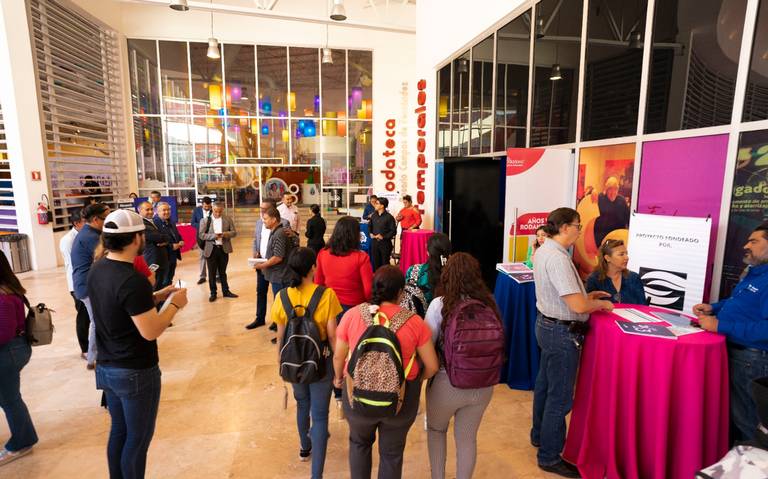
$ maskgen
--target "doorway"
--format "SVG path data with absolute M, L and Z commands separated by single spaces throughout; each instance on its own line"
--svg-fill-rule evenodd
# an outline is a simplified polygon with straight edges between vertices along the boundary
M 480 263 L 483 278 L 492 291 L 495 285 L 496 275 L 496 264 L 502 261 L 503 249 L 505 174 L 506 156 L 495 157 L 454 157 L 444 159 L 443 190 L 443 214 L 442 218 L 443 232 L 449 235 L 454 252 L 466 252 L 474 256 Z

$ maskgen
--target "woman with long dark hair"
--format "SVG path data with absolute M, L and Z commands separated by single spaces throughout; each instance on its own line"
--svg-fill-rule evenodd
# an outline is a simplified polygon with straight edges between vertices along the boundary
M 29 361 L 31 356 L 31 347 L 25 335 L 25 290 L 16 276 L 4 254 L 0 252 L 0 404 L 6 416 L 11 437 L 0 452 L 0 467 L 31 452 L 33 445 L 37 443 L 38 438 L 27 407 L 22 398 L 20 391 L 20 372 Z
M 457 458 L 456 479 L 471 479 L 475 467 L 477 448 L 477 432 L 483 416 L 492 396 L 493 386 L 469 389 L 460 389 L 452 386 L 445 369 L 445 359 L 444 354 L 441 358 L 441 367 L 426 391 L 427 411 L 428 446 L 432 479 L 441 479 L 445 477 L 445 467 L 447 450 L 446 437 L 450 420 L 454 417 L 454 426 Z M 469 254 L 460 252 L 452 255 L 443 268 L 440 282 L 437 290 L 440 295 L 433 300 L 426 314 L 426 321 L 432 332 L 433 342 L 438 345 L 442 344 L 447 321 L 452 311 L 459 307 L 460 303 L 470 300 L 478 301 L 492 310 L 500 326 L 501 321 L 494 298 L 484 282 L 478 261 Z
M 308 239 L 307 246 L 317 254 L 325 247 L 325 242 L 324 237 L 326 229 L 326 220 L 321 216 L 319 205 L 314 204 L 309 208 L 313 216 L 307 221 L 305 235 Z
M 428 305 L 432 300 L 440 279 L 443 267 L 451 253 L 452 249 L 450 240 L 447 235 L 440 233 L 435 233 L 427 240 L 427 248 L 428 258 L 426 263 L 422 264 L 417 264 L 410 266 L 405 275 L 407 282 L 415 272 L 416 276 L 416 285 L 420 287 L 424 293 Z

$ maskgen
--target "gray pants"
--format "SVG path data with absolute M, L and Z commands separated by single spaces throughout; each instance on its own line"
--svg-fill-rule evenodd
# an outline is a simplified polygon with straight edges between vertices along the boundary
M 198 276 L 202 279 L 206 279 L 206 274 L 207 268 L 206 266 L 207 262 L 202 249 L 198 248 L 199 253 L 200 271 L 200 276 Z
M 85 305 L 89 316 L 90 321 L 88 333 L 88 348 L 86 358 L 88 364 L 95 364 L 97 357 L 97 352 L 96 337 L 94 317 L 91 303 L 89 298 L 83 298 L 82 301 Z
M 457 389 L 452 386 L 445 371 L 440 370 L 426 391 L 428 442 L 428 448 L 432 479 L 444 479 L 445 471 L 447 442 L 446 438 L 450 419 L 454 416 L 454 432 L 456 451 L 456 479 L 468 479 L 472 477 L 476 461 L 477 445 L 477 432 L 484 413 L 492 397 L 493 387 L 475 389 Z

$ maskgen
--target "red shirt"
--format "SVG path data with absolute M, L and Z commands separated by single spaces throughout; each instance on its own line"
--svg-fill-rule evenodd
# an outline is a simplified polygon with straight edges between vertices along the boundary
M 152 274 L 143 256 L 138 254 L 134 260 L 133 265 L 135 270 L 146 277 L 149 278 Z
M 413 314 L 397 332 L 395 336 L 399 339 L 403 361 L 403 369 L 407 367 L 408 363 L 416 352 L 417 347 L 421 347 L 431 340 L 432 333 L 429 327 L 419 315 Z M 349 344 L 350 352 L 355 349 L 360 338 L 368 327 L 361 318 L 359 307 L 355 307 L 345 313 L 336 332 L 337 338 Z M 396 305 L 385 305 L 380 310 L 391 319 L 401 308 Z M 415 359 L 406 380 L 414 380 L 419 372 L 419 364 Z M 347 367 L 346 362 L 344 370 L 346 375 Z
M 371 293 L 373 272 L 371 262 L 367 254 L 361 251 L 354 251 L 346 256 L 338 256 L 331 254 L 330 248 L 323 248 L 318 255 L 316 262 L 315 283 L 333 289 L 342 305 L 349 306 L 354 306 L 369 300 Z
M 422 219 L 420 214 L 417 209 L 412 207 L 400 209 L 398 216 L 401 217 L 400 221 L 401 229 L 406 230 L 416 226 L 420 226 Z

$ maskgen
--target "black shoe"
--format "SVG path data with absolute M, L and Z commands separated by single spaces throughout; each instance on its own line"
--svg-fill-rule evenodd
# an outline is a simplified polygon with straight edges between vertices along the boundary
M 539 465 L 539 468 L 547 472 L 569 478 L 581 478 L 580 474 L 577 468 L 573 465 L 561 459 L 559 462 L 552 465 L 547 466 Z
M 238 298 L 239 296 L 235 294 L 230 291 L 227 291 L 223 293 L 223 297 L 228 298 Z
M 535 441 L 532 439 L 531 438 L 530 443 L 533 447 L 538 448 L 540 447 L 540 443 Z
M 217 296 L 216 294 L 211 294 L 209 298 L 209 302 L 214 302 L 216 300 Z
M 197 282 L 198 285 L 204 284 L 207 281 L 206 278 L 200 278 Z
M 269 329 L 271 331 L 277 332 L 277 326 L 274 322 L 270 324 Z
M 309 461 L 311 454 L 311 448 L 307 450 L 301 449 L 299 453 L 299 458 L 301 462 L 305 462 Z
M 254 321 L 245 326 L 245 328 L 249 330 L 255 329 L 259 327 L 261 327 L 265 325 L 265 322 L 263 321 Z

